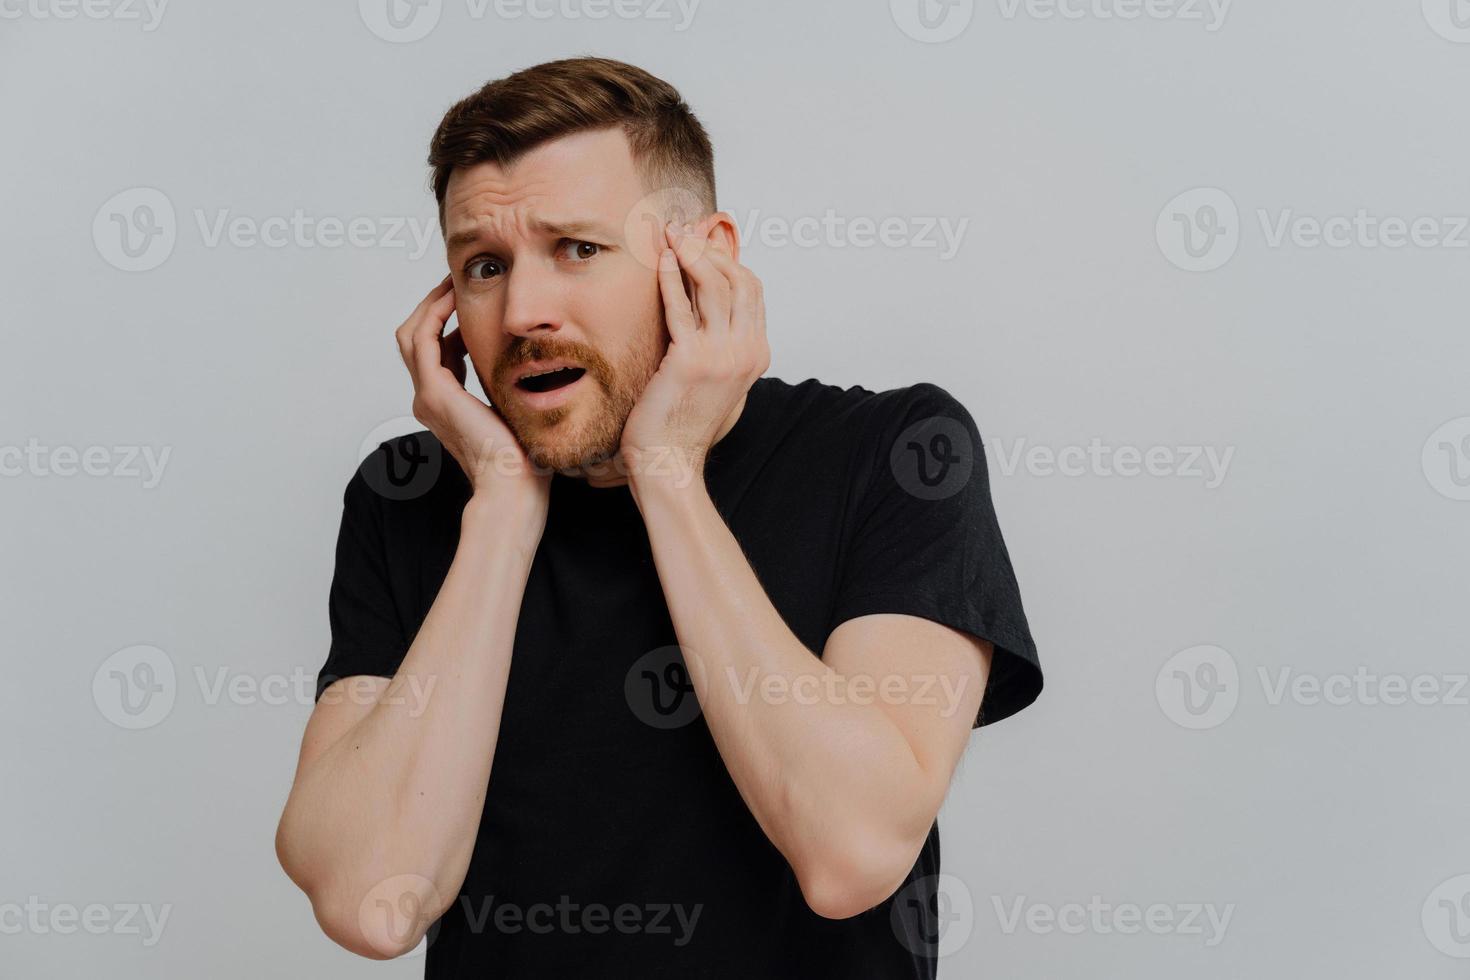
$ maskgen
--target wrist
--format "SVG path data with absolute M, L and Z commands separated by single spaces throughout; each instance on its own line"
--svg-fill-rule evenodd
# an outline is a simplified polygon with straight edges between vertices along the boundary
M 533 546 L 538 542 L 544 529 L 550 498 L 545 494 L 520 493 L 500 488 L 495 490 L 479 489 L 474 491 L 462 510 L 462 533 L 487 533 L 499 537 L 522 535 Z
M 684 490 L 703 487 L 704 467 L 707 450 L 702 451 L 666 446 L 649 449 L 637 449 L 625 446 L 620 449 L 621 466 L 631 487 L 646 487 L 652 492 L 663 490 Z
M 696 502 L 709 499 L 708 489 L 701 472 L 693 470 L 677 473 L 667 473 L 639 472 L 635 470 L 628 475 L 629 488 L 639 509 L 646 512 L 648 505 L 684 507 Z

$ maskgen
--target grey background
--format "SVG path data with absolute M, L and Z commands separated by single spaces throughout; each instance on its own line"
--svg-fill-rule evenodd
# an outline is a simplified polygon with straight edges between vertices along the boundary
M 742 259 L 765 280 L 774 376 L 882 388 L 933 380 L 964 401 L 987 437 L 993 491 L 1048 676 L 1038 705 L 975 736 L 942 815 L 947 906 L 957 917 L 940 977 L 1470 977 L 1470 885 L 1465 691 L 1465 563 L 1470 537 L 1465 238 L 1460 245 L 1273 246 L 1259 215 L 1435 217 L 1446 236 L 1469 209 L 1465 108 L 1470 52 L 1445 0 L 1236 2 L 1220 24 L 1176 16 L 1102 17 L 1118 0 L 1088 0 L 1075 19 L 999 0 L 948 7 L 952 40 L 925 42 L 902 29 L 904 3 L 703 2 L 683 31 L 674 19 L 473 16 L 462 0 L 446 0 L 432 31 L 412 43 L 380 38 L 353 3 L 170 4 L 151 27 L 144 7 L 78 9 L 32 0 L 0 18 L 0 131 L 5 132 L 0 449 L 38 442 L 48 463 L 0 476 L 5 618 L 0 903 L 171 909 L 156 943 L 111 917 L 99 934 L 29 926 L 0 932 L 0 972 L 9 977 L 418 977 L 423 957 L 373 964 L 331 944 L 275 861 L 271 843 L 328 639 L 325 605 L 343 486 L 371 432 L 409 430 L 410 387 L 390 333 L 444 270 L 440 240 L 417 258 L 407 248 L 208 243 L 195 216 L 434 219 L 423 158 L 444 108 L 489 78 L 547 59 L 591 52 L 634 62 L 680 87 L 716 143 L 720 204 L 739 219 L 820 217 L 968 221 L 960 249 L 747 241 Z M 1062 449 L 1102 446 L 1234 448 L 1223 482 L 1190 475 L 1063 474 L 1038 463 L 1003 472 L 993 446 Z M 1111 905 L 1231 908 L 1223 940 L 1189 932 L 1007 925 L 1014 905 L 1056 910 L 1093 899 Z M 129 729 L 92 685 L 114 654 L 140 644 L 159 649 L 175 670 L 172 708 L 148 727 Z M 1439 686 L 1428 705 L 1270 697 L 1283 669 L 1321 681 L 1359 669 Z M 1239 210 L 1216 245 L 1234 254 L 1217 269 L 1195 272 L 1157 226 L 1209 215 L 1169 203 L 1193 188 L 1218 188 Z M 159 190 L 175 211 L 175 242 L 155 268 L 125 272 L 109 214 L 135 214 L 137 187 Z M 52 473 L 57 447 L 99 446 L 170 450 L 162 478 Z M 1190 715 L 1170 658 L 1203 645 L 1218 645 L 1238 671 L 1212 714 Z M 239 677 L 244 687 L 211 700 L 210 684 Z M 296 685 L 267 704 L 251 685 Z

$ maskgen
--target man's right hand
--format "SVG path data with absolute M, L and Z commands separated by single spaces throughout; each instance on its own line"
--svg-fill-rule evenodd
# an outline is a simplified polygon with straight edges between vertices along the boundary
M 549 499 L 550 472 L 535 467 L 499 413 L 465 389 L 467 351 L 459 328 L 444 335 L 445 324 L 456 307 L 452 276 L 448 276 L 423 299 L 395 333 L 399 348 L 414 385 L 413 413 L 457 460 L 478 496 L 505 491 L 540 506 L 543 514 Z

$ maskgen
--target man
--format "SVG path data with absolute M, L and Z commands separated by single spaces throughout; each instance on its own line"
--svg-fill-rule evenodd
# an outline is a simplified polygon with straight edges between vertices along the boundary
M 979 433 L 965 408 L 932 383 L 881 392 L 770 378 L 761 283 L 740 262 L 733 220 L 715 209 L 712 153 L 704 130 L 671 86 L 625 63 L 586 57 L 544 64 L 491 83 L 448 110 L 429 154 L 450 270 L 396 333 L 425 431 L 384 443 L 347 483 L 329 606 L 333 638 L 277 839 L 278 857 L 330 937 L 351 951 L 383 960 L 427 944 L 426 977 L 934 977 L 938 811 L 972 728 L 1001 719 L 1034 701 L 1042 679 L 1008 555 L 992 510 Z M 491 405 L 464 389 L 468 355 Z

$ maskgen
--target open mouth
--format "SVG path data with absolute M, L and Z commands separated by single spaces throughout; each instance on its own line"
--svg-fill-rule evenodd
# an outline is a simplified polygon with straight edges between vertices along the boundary
M 580 367 L 566 367 L 528 376 L 518 379 L 515 383 L 518 388 L 526 391 L 539 393 L 555 390 L 575 382 L 585 373 L 585 369 Z

